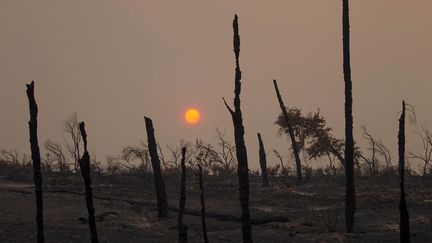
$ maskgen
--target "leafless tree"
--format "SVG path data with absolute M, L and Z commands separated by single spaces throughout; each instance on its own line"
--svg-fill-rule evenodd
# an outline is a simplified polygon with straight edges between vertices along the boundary
M 77 171 L 78 167 L 78 161 L 81 157 L 80 148 L 81 138 L 79 129 L 79 125 L 78 118 L 76 113 L 73 113 L 73 114 L 63 121 L 63 132 L 66 134 L 62 134 L 65 144 L 65 146 L 69 154 L 73 160 L 74 162 L 74 168 L 75 172 Z
M 97 175 L 101 175 L 102 174 L 104 169 L 102 164 L 101 161 L 98 160 L 96 154 L 93 152 L 92 151 L 90 158 L 90 163 L 92 166 L 92 172 Z
M 145 122 L 148 140 L 148 147 L 151 159 L 151 164 L 152 164 L 155 186 L 157 199 L 158 211 L 158 218 L 164 218 L 168 217 L 168 205 L 166 193 L 165 188 L 165 184 L 161 170 L 160 166 L 160 162 L 159 155 L 157 151 L 157 146 L 154 131 L 153 124 L 151 119 L 145 116 Z
M 123 172 L 124 172 L 122 167 L 121 158 L 112 155 L 109 155 L 105 156 L 105 161 L 107 165 L 106 173 L 110 174 L 108 175 L 113 175 L 120 174 Z
M 79 123 L 80 134 L 82 138 L 84 145 L 84 152 L 82 157 L 78 160 L 81 172 L 84 182 L 85 186 L 85 190 L 86 204 L 88 211 L 89 223 L 89 227 L 91 238 L 92 243 L 98 243 L 97 230 L 95 220 L 95 209 L 93 203 L 93 194 L 92 192 L 90 170 L 91 170 L 90 163 L 90 156 L 87 147 L 87 134 L 85 128 L 85 122 Z
M 6 149 L 0 149 L 0 160 L 2 160 L 8 162 L 9 164 L 19 166 L 20 162 L 19 161 L 19 154 L 17 150 L 15 149 L 8 150 Z
M 204 192 L 203 173 L 202 167 L 199 163 L 198 165 L 199 171 L 199 180 L 200 194 L 201 212 L 201 219 L 203 235 L 203 242 L 205 243 L 209 243 L 207 231 L 206 218 L 205 203 Z
M 378 145 L 379 141 L 374 138 L 367 130 L 365 126 L 362 126 L 361 129 L 363 134 L 362 134 L 364 138 L 367 142 L 368 146 L 367 150 L 370 151 L 370 154 L 367 158 L 365 155 L 361 154 L 360 156 L 366 164 L 369 170 L 369 174 L 374 175 L 378 174 L 380 168 L 380 164 L 378 152 Z
M 392 159 L 391 154 L 388 148 L 380 141 L 379 140 L 378 146 L 377 148 L 379 153 L 381 156 L 381 163 L 383 164 L 384 168 L 384 175 L 388 175 L 392 173 L 393 169 L 392 171 L 393 166 L 392 163 Z
M 370 157 L 368 158 L 362 155 L 361 156 L 361 157 L 369 167 L 370 174 L 375 175 L 376 175 L 379 169 L 379 160 L 377 157 L 377 143 L 378 143 L 374 137 L 368 132 L 365 126 L 362 126 L 361 128 L 363 135 L 363 136 L 367 141 L 369 146 L 368 149 L 370 152 Z
M 181 166 L 182 148 L 186 148 L 185 160 L 190 162 L 190 158 L 194 155 L 195 151 L 192 145 L 192 143 L 187 141 L 183 139 L 181 139 L 178 145 L 167 145 L 166 148 L 168 149 L 170 156 L 165 163 L 169 166 L 173 168 L 180 168 Z
M 145 173 L 149 173 L 151 171 L 151 167 L 147 145 L 143 142 L 140 143 L 142 144 L 135 146 L 126 146 L 122 151 L 122 158 L 124 159 L 124 163 L 121 164 L 130 171 L 137 171 L 144 175 Z M 139 164 L 133 163 L 135 159 L 139 160 Z
M 386 174 L 390 173 L 391 169 L 391 159 L 392 161 L 391 155 L 389 149 L 385 146 L 381 140 L 377 139 L 370 134 L 367 130 L 365 126 L 361 126 L 362 133 L 364 138 L 367 142 L 368 146 L 367 150 L 371 153 L 368 157 L 363 154 L 359 153 L 359 155 L 363 160 L 368 168 L 369 174 L 374 175 L 381 173 Z
M 267 165 L 266 154 L 264 147 L 264 146 L 261 135 L 262 134 L 258 133 L 257 134 L 259 145 L 259 157 L 260 165 L 262 173 L 262 186 L 264 187 L 268 187 L 269 185 L 267 169 Z
M 194 147 L 195 151 L 196 151 L 194 159 L 195 163 L 202 168 L 203 172 L 203 174 L 208 175 L 211 161 L 209 159 L 209 152 L 207 148 L 212 146 L 209 144 L 205 144 L 203 140 L 197 139 L 195 142 Z
M 25 153 L 21 155 L 19 153 L 17 149 L 0 149 L 0 161 L 5 162 L 9 168 L 13 170 L 12 173 L 13 174 L 20 171 L 25 170 L 30 170 L 32 167 L 32 161 L 30 157 L 26 154 Z M 41 170 L 43 165 L 42 160 L 41 162 Z
M 35 99 L 34 92 L 34 81 L 30 82 L 32 83 L 26 85 L 27 87 L 26 91 L 29 103 L 29 107 L 30 119 L 28 123 L 29 126 L 30 142 L 33 165 L 34 177 L 35 188 L 36 202 L 36 211 L 37 233 L 37 243 L 44 243 L 43 211 L 42 183 L 41 162 L 40 153 L 38 141 L 38 122 L 37 118 L 38 114 L 38 107 Z
M 237 169 L 239 184 L 239 197 L 241 208 L 242 236 L 244 243 L 253 243 L 249 206 L 249 173 L 247 152 L 244 140 L 244 130 L 242 113 L 240 104 L 241 104 L 240 98 L 241 88 L 241 73 L 239 61 L 240 51 L 240 41 L 237 15 L 235 15 L 233 23 L 233 29 L 234 33 L 233 44 L 235 56 L 236 67 L 235 67 L 234 110 L 226 103 L 225 99 L 223 99 L 226 107 L 230 113 L 233 123 L 236 148 L 236 155 L 238 163 Z
M 186 243 L 187 241 L 187 232 L 188 228 L 183 222 L 183 216 L 185 207 L 186 199 L 186 168 L 185 164 L 186 160 L 186 147 L 183 147 L 181 153 L 181 172 L 180 191 L 179 210 L 178 215 L 178 219 L 179 243 Z
M 66 157 L 64 154 L 63 150 L 63 146 L 59 143 L 53 142 L 52 141 L 48 139 L 45 143 L 44 145 L 46 150 L 48 151 L 48 154 L 52 155 L 57 163 L 57 166 L 60 173 L 65 173 L 69 171 L 69 166 L 67 162 Z
M 283 175 L 284 173 L 285 179 L 285 185 L 289 186 L 288 180 L 289 170 L 288 172 L 288 167 L 285 166 L 283 161 L 283 157 L 277 150 L 273 149 L 274 150 L 271 150 L 279 160 L 282 171 Z
M 404 185 L 405 177 L 405 120 L 405 116 L 406 112 L 405 101 L 403 101 L 402 106 L 402 113 L 399 120 L 398 146 L 399 158 L 399 166 L 400 188 L 400 201 L 399 205 L 400 217 L 400 243 L 410 243 L 410 230 L 409 217 L 405 195 L 405 183 Z
M 41 169 L 44 174 L 45 177 L 48 178 L 49 174 L 55 170 L 53 168 L 55 167 L 54 164 L 56 161 L 56 159 L 52 157 L 50 153 L 46 153 L 46 157 L 41 159 Z M 58 166 L 58 162 L 56 165 Z
M 355 183 L 354 180 L 354 149 L 353 126 L 352 103 L 353 103 L 352 92 L 352 87 L 350 51 L 350 30 L 349 7 L 349 0 L 343 0 L 342 12 L 343 10 L 342 19 L 343 45 L 343 70 L 345 89 L 345 165 L 346 185 L 345 208 L 345 216 L 346 230 L 349 234 L 352 232 L 354 225 L 354 219 L 356 208 Z
M 195 145 L 196 152 L 195 153 L 204 169 L 209 168 L 212 172 L 212 174 L 219 175 L 228 175 L 232 173 L 235 169 L 237 161 L 235 157 L 236 147 L 229 142 L 225 137 L 225 131 L 220 131 L 217 127 L 215 137 L 217 140 L 217 147 L 215 147 L 211 144 L 206 144 L 201 141 L 197 141 Z
M 422 140 L 423 148 L 422 152 L 414 152 L 410 151 L 408 154 L 408 157 L 414 159 L 419 160 L 423 162 L 423 176 L 427 175 L 428 170 L 432 169 L 431 163 L 432 159 L 432 133 L 430 129 L 425 126 L 422 126 L 422 130 L 420 132 L 416 132 L 421 139 Z

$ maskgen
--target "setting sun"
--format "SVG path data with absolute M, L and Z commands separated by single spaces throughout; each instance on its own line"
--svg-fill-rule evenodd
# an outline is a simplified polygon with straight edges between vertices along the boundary
M 185 113 L 184 117 L 186 122 L 190 124 L 195 124 L 199 122 L 200 120 L 200 112 L 198 110 L 191 108 L 193 109 L 188 109 Z

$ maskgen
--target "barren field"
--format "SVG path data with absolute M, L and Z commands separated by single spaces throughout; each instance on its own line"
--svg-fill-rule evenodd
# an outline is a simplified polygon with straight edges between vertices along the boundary
M 260 242 L 399 242 L 398 224 L 399 220 L 398 204 L 399 200 L 398 181 L 395 177 L 357 178 L 357 209 L 354 233 L 350 234 L 344 233 L 344 177 L 313 177 L 303 186 L 285 186 L 282 178 L 270 179 L 271 187 L 262 189 L 260 178 L 251 177 L 250 201 L 254 241 Z M 171 216 L 165 220 L 158 220 L 155 207 L 155 196 L 152 177 L 112 176 L 94 178 L 94 200 L 96 211 L 98 233 L 100 242 L 177 242 L 177 215 L 179 191 L 177 177 L 167 177 L 166 182 Z M 83 188 L 83 184 L 78 176 L 64 180 L 48 180 L 44 188 L 44 219 L 46 242 L 90 242 Z M 0 182 L 0 215 L 0 242 L 36 242 L 34 189 L 31 183 L 18 182 L 2 178 Z M 207 211 L 207 221 L 210 242 L 241 242 L 240 208 L 238 200 L 237 178 L 207 177 L 205 183 L 205 192 Z M 432 242 L 432 178 L 408 177 L 406 183 L 407 199 L 411 225 L 412 242 Z M 189 176 L 187 186 L 186 213 L 184 221 L 188 228 L 189 242 L 201 242 L 201 226 L 199 196 L 199 187 L 195 176 Z

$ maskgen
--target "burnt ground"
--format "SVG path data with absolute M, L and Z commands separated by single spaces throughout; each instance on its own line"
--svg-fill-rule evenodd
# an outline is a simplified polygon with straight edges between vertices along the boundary
M 399 242 L 398 224 L 399 220 L 398 204 L 399 200 L 398 181 L 397 177 L 381 177 L 357 178 L 357 211 L 354 233 L 344 234 L 344 177 L 314 177 L 302 186 L 285 186 L 282 179 L 270 179 L 271 187 L 267 188 L 260 187 L 260 178 L 254 177 L 251 180 L 250 203 L 253 227 L 254 242 Z M 152 177 L 114 176 L 94 178 L 94 191 L 98 233 L 101 242 L 177 242 L 178 177 L 172 176 L 166 178 L 170 209 L 169 219 L 158 220 L 155 207 L 155 194 L 153 190 L 153 181 Z M 46 242 L 90 242 L 82 180 L 78 177 L 60 180 L 49 179 L 44 187 L 44 217 Z M 34 189 L 31 183 L 19 182 L 2 178 L 0 182 L 0 242 L 36 242 L 35 207 Z M 207 220 L 210 242 L 241 242 L 241 226 L 239 222 L 239 210 L 237 178 L 208 177 L 205 183 L 206 190 L 205 194 L 208 214 Z M 432 178 L 408 177 L 406 183 L 407 199 L 410 216 L 412 242 L 432 242 Z M 198 179 L 194 176 L 188 179 L 185 223 L 188 227 L 189 242 L 201 242 L 201 227 Z

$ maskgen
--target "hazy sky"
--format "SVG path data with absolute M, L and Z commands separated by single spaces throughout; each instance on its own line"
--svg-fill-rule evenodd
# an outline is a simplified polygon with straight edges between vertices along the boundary
M 261 132 L 267 149 L 276 148 L 287 154 L 288 139 L 277 136 L 277 127 L 273 125 L 279 110 L 271 79 L 277 79 L 286 105 L 299 107 L 306 111 L 314 111 L 319 107 L 338 137 L 343 137 L 344 118 L 343 107 L 344 101 L 342 67 L 341 0 L 215 1 L 190 0 L 186 1 L 108 0 L 46 1 L 0 0 L 0 135 L 0 148 L 16 148 L 29 154 L 27 122 L 29 118 L 25 84 L 32 80 L 36 80 L 36 97 L 39 107 L 39 140 L 41 145 L 47 138 L 61 142 L 61 121 L 73 112 L 86 122 L 90 148 L 101 160 L 105 154 L 118 154 L 123 146 L 136 144 L 146 138 L 143 115 L 153 118 L 158 141 L 162 144 L 177 144 L 181 138 L 192 140 L 199 138 L 212 142 L 216 127 L 226 131 L 228 136 L 232 140 L 232 121 L 222 101 L 222 96 L 232 103 L 234 83 L 234 55 L 232 49 L 232 22 L 235 12 L 239 17 L 241 44 L 240 64 L 243 76 L 242 105 L 250 165 L 254 168 L 258 166 L 256 132 Z M 432 2 L 428 0 L 351 0 L 352 63 L 355 137 L 360 145 L 364 144 L 360 134 L 360 125 L 366 125 L 372 134 L 382 139 L 396 157 L 397 117 L 402 99 L 415 106 L 420 124 L 432 121 L 430 106 L 432 55 Z M 183 122 L 183 111 L 192 105 L 202 111 L 202 122 L 194 127 Z M 409 141 L 411 148 L 419 142 L 414 137 Z

